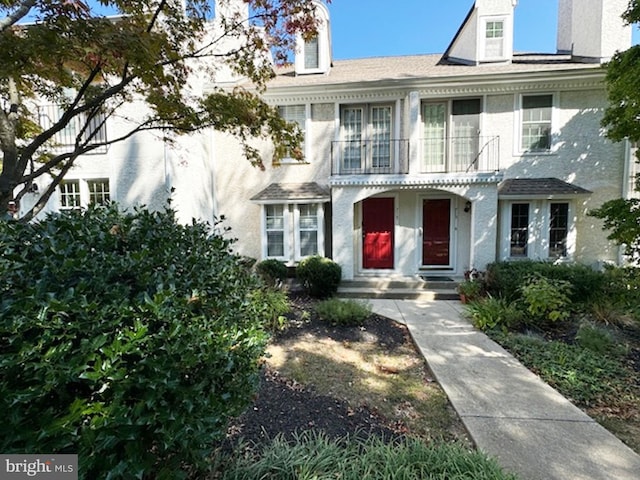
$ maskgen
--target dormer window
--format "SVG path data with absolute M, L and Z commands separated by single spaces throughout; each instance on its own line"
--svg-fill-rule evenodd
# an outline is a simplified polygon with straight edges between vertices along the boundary
M 484 20 L 484 52 L 483 59 L 488 61 L 495 60 L 504 60 L 505 56 L 505 22 L 503 18 L 492 18 Z
M 498 21 L 489 21 L 486 23 L 485 38 L 485 58 L 503 58 L 504 54 L 504 22 L 500 20 Z
M 326 6 L 322 3 L 318 1 L 314 1 L 317 18 L 317 31 L 316 35 L 310 38 L 304 38 L 299 34 L 296 41 L 295 64 L 295 73 L 298 75 L 327 73 L 331 66 L 331 46 L 329 12 Z
M 316 36 L 304 42 L 304 66 L 306 70 L 317 69 L 320 67 L 319 58 L 319 40 L 317 36 Z

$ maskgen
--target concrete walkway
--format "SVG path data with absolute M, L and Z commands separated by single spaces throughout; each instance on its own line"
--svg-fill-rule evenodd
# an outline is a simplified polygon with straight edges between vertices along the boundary
M 368 300 L 376 313 L 406 324 L 439 383 L 445 391 L 478 448 L 496 458 L 505 469 L 516 474 L 523 480 L 640 480 L 640 457 L 615 437 L 523 366 L 501 347 L 473 327 L 462 315 L 463 306 L 457 301 L 441 301 L 423 302 L 408 300 L 375 300 Z

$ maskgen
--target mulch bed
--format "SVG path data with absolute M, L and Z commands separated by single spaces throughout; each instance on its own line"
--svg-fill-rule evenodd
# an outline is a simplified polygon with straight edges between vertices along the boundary
M 277 372 L 265 367 L 261 375 L 260 386 L 253 403 L 241 416 L 231 423 L 226 444 L 232 446 L 241 440 L 251 443 L 262 443 L 280 435 L 289 440 L 295 439 L 296 434 L 310 430 L 321 432 L 331 439 L 346 436 L 364 438 L 374 435 L 387 440 L 397 439 L 403 434 L 375 412 L 363 406 L 353 406 L 341 400 L 329 396 L 316 394 L 312 386 L 306 386 L 282 377 Z M 333 327 L 319 320 L 311 311 L 312 300 L 304 296 L 293 296 L 289 328 L 275 335 L 272 341 L 276 344 L 290 338 L 309 333 L 319 338 L 328 337 L 334 340 L 353 342 L 374 338 L 391 350 L 412 341 L 406 327 L 383 317 L 373 314 L 367 320 L 362 327 Z M 310 319 L 301 320 L 303 311 L 311 313 Z

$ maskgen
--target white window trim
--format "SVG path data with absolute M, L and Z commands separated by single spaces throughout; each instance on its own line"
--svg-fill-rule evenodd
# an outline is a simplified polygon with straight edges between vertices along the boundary
M 560 145 L 558 141 L 559 110 L 558 105 L 559 94 L 556 92 L 536 92 L 534 93 L 524 93 L 516 95 L 514 109 L 514 133 L 513 152 L 514 156 L 536 156 L 555 155 Z M 523 104 L 523 97 L 540 96 L 547 96 L 552 95 L 550 146 L 549 150 L 543 151 L 526 151 L 521 148 L 522 140 Z

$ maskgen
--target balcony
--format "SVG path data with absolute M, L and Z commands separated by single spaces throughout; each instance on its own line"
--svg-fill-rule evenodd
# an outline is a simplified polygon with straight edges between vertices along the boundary
M 481 136 L 456 136 L 427 139 L 421 139 L 416 152 L 411 151 L 409 140 L 374 140 L 336 141 L 332 142 L 332 175 L 404 174 L 413 173 L 423 174 L 442 173 L 483 173 L 499 171 L 500 140 L 498 136 L 485 137 Z M 414 153 L 414 164 L 410 165 L 410 153 Z
M 332 175 L 390 174 L 408 174 L 409 156 L 409 140 L 391 140 L 368 140 L 336 141 L 332 142 Z
M 422 150 L 420 168 L 420 173 L 463 173 L 492 172 L 499 171 L 500 143 L 498 136 L 485 137 L 479 136 L 457 137 L 450 137 L 427 139 L 422 140 Z

